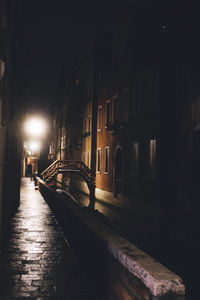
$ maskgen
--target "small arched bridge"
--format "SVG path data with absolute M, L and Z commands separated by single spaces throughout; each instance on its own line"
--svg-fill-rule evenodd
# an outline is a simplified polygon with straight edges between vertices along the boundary
M 94 208 L 95 198 L 95 172 L 94 172 L 89 168 L 81 161 L 71 160 L 56 160 L 47 168 L 41 173 L 42 179 L 47 183 L 48 183 L 54 180 L 58 174 L 72 173 L 76 173 L 80 175 L 80 176 L 87 184 L 88 188 L 90 192 L 90 202 L 89 207 Z

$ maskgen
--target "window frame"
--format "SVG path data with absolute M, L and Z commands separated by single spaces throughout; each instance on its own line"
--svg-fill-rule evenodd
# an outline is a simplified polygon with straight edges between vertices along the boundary
M 101 172 L 101 148 L 97 148 L 97 173 L 100 174 Z
M 82 160 L 85 165 L 86 163 L 85 164 L 86 160 L 85 162 L 86 153 L 87 152 L 82 152 Z
M 109 169 L 110 165 L 109 161 L 110 157 L 110 150 L 108 145 L 106 148 L 105 146 L 105 154 L 104 169 L 104 174 L 109 174 Z M 107 159 L 107 160 L 106 159 L 106 152 L 108 154 Z M 106 169 L 106 161 L 107 161 L 107 170 Z M 107 151 L 108 149 L 108 153 Z
M 118 118 L 117 113 L 117 107 L 118 95 L 116 95 L 112 97 L 112 121 L 113 123 L 117 122 L 117 116 Z
M 88 116 L 88 134 L 91 134 L 91 116 Z
M 152 178 L 156 178 L 157 174 L 157 139 L 154 137 L 148 139 L 148 144 L 147 159 L 148 157 L 147 162 L 148 166 L 147 167 L 147 177 Z M 154 144 L 151 149 L 151 142 L 155 142 L 155 146 Z
M 89 169 L 90 167 L 90 151 L 88 151 L 87 154 L 87 165 Z
M 87 131 L 87 120 L 88 119 L 84 118 L 83 125 L 83 134 L 85 135 Z
M 134 177 L 135 178 L 139 176 L 139 157 L 140 145 L 139 141 L 133 141 L 131 145 L 131 177 Z M 137 146 L 137 154 L 134 148 L 134 152 L 133 150 L 134 146 Z M 135 162 L 135 171 L 133 170 L 134 160 Z M 136 153 L 136 157 L 135 154 L 135 152 Z
M 105 128 L 106 128 L 111 124 L 112 116 L 112 106 L 111 99 L 110 99 L 106 101 L 105 117 Z M 108 118 L 108 105 L 109 107 L 109 121 Z
M 97 131 L 101 131 L 102 129 L 102 105 L 100 105 L 99 107 L 98 105 L 98 109 L 97 122 Z

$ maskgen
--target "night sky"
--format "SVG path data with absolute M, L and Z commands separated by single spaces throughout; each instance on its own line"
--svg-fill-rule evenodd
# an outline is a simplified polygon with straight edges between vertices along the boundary
M 187 2 L 181 1 L 180 7 L 177 0 L 176 5 L 168 1 L 133 1 L 129 0 L 109 1 L 75 1 L 59 0 L 55 1 L 51 0 L 24 0 L 24 42 L 23 49 L 24 63 L 25 85 L 27 100 L 32 107 L 38 107 L 41 109 L 48 108 L 55 98 L 57 93 L 64 82 L 66 77 L 75 64 L 79 56 L 86 47 L 89 41 L 100 31 L 106 31 L 110 24 L 120 22 L 118 18 L 118 12 L 125 8 L 134 14 L 135 6 L 144 12 L 142 19 L 139 20 L 138 26 L 149 28 L 156 20 L 156 26 L 160 27 L 165 26 L 168 31 L 177 32 L 177 37 L 182 34 L 188 31 L 189 35 L 199 30 L 199 19 L 197 15 L 197 10 Z
M 48 0 L 36 1 L 24 1 L 24 66 L 26 91 L 28 99 L 32 106 L 43 108 L 51 102 L 65 79 L 66 74 L 72 69 L 79 56 L 86 47 L 88 43 L 103 27 L 106 28 L 106 24 L 112 21 L 110 17 L 110 10 L 116 11 L 107 4 L 106 9 L 102 2 L 90 1 L 52 1 Z

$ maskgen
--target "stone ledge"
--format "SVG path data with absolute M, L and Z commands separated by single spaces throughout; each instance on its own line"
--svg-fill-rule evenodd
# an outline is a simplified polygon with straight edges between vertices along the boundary
M 60 194 L 49 187 L 40 179 L 39 180 L 40 186 L 48 190 L 55 198 L 60 200 L 63 204 L 79 221 L 82 224 L 87 228 L 88 232 L 91 232 L 98 240 L 100 244 L 115 260 L 126 269 L 132 277 L 133 282 L 135 277 L 142 283 L 140 290 L 144 285 L 149 291 L 151 296 L 143 296 L 147 298 L 135 298 L 135 296 L 129 299 L 174 299 L 185 300 L 185 288 L 180 277 L 165 267 L 141 250 L 136 247 L 96 218 L 95 213 L 86 208 L 82 207 L 73 201 L 68 195 Z M 94 252 L 96 246 L 94 244 Z M 129 296 L 132 296 L 129 291 Z M 124 299 L 123 297 L 118 299 Z

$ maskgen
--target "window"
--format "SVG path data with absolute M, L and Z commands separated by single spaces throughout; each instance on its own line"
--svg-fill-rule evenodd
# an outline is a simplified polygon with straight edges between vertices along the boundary
M 85 154 L 85 152 L 83 152 L 82 155 L 82 159 L 83 163 L 86 163 Z
M 102 126 L 102 106 L 99 106 L 98 109 L 98 119 L 97 126 L 98 124 L 97 129 L 100 130 L 101 130 Z
M 87 130 L 86 123 L 86 119 L 84 119 L 83 132 L 85 134 Z
M 90 152 L 87 152 L 87 165 L 89 169 L 90 167 Z
M 116 95 L 118 96 L 114 96 L 113 99 L 113 122 L 119 121 L 121 120 L 123 115 L 123 111 L 121 110 L 123 110 L 121 98 L 121 94 L 120 96 Z
M 64 147 L 64 139 L 62 135 L 61 140 L 61 146 L 60 144 L 62 150 Z
M 109 126 L 110 122 L 111 124 L 111 102 L 109 99 L 106 103 L 106 125 L 105 123 L 106 127 Z
M 68 134 L 66 138 L 66 146 L 69 147 L 70 146 L 70 142 L 69 131 Z
M 99 147 L 97 150 L 97 173 L 100 173 L 101 171 L 101 150 Z
M 134 176 L 138 176 L 139 170 L 139 144 L 138 142 L 134 142 L 132 143 L 131 160 L 131 175 Z
M 49 145 L 49 154 L 52 154 L 52 147 L 53 146 Z
M 153 176 L 153 178 L 156 174 L 156 139 L 150 139 L 149 144 L 149 167 L 148 174 L 149 176 Z
M 88 132 L 90 135 L 91 125 L 91 117 L 88 117 Z
M 109 170 L 109 147 L 106 147 L 105 150 L 105 169 L 104 173 L 108 174 Z

